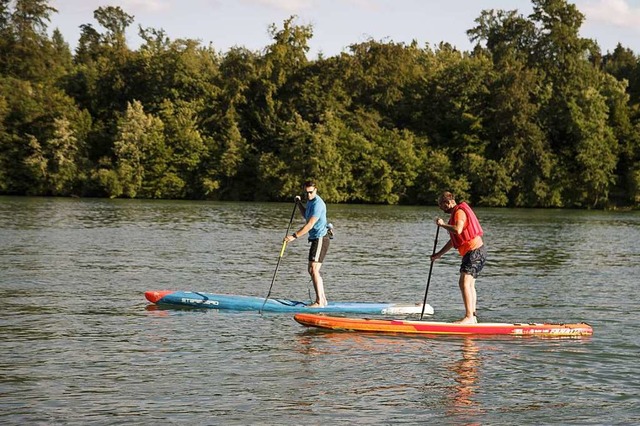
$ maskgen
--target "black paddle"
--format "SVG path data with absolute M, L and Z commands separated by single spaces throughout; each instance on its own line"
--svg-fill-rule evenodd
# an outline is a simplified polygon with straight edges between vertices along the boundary
M 282 247 L 280 252 L 276 266 L 271 283 L 268 293 L 265 299 L 259 312 L 261 314 L 264 307 L 271 293 L 276 277 L 279 267 L 280 262 L 283 256 L 286 246 L 287 242 L 283 241 Z M 291 225 L 294 218 L 295 213 L 298 207 L 298 198 L 296 198 L 294 203 L 294 207 L 291 216 L 285 235 L 285 239 L 288 236 Z
M 424 314 L 427 298 L 429 287 L 434 262 L 435 261 L 431 260 L 430 266 L 427 283 L 424 297 L 422 311 L 420 316 L 420 320 L 422 320 Z M 436 253 L 436 249 L 437 245 L 438 237 L 440 226 L 437 226 L 437 229 L 434 243 L 433 252 L 432 256 Z

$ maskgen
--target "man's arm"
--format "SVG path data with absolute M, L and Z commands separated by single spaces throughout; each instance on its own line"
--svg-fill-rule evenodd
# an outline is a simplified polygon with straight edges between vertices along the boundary
M 444 220 L 440 218 L 436 218 L 436 224 L 449 232 L 453 232 L 459 235 L 463 232 L 465 221 L 466 223 L 466 213 L 461 210 L 458 211 L 462 214 L 456 214 L 456 220 L 455 225 L 451 225 L 447 224 Z
M 432 262 L 440 258 L 446 253 L 453 247 L 453 243 L 450 239 L 441 250 L 431 256 L 431 260 Z
M 285 241 L 290 242 L 304 235 L 310 231 L 318 220 L 318 218 L 312 215 L 302 228 L 292 234 L 285 237 Z

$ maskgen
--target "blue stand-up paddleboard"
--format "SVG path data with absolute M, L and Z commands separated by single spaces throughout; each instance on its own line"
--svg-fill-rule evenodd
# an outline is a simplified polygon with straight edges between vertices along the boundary
M 286 312 L 331 313 L 366 314 L 397 315 L 420 314 L 422 310 L 422 304 L 369 303 L 365 302 L 331 302 L 325 307 L 310 307 L 304 302 L 286 299 L 267 299 L 266 303 L 263 297 L 206 293 L 204 292 L 176 291 L 166 290 L 162 291 L 145 291 L 145 296 L 148 301 L 160 305 L 168 305 L 246 311 Z M 424 310 L 425 314 L 432 315 L 434 311 L 432 307 L 427 304 Z

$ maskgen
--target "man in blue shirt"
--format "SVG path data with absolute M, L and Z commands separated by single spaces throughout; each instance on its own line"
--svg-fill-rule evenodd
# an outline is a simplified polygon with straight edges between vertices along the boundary
M 306 207 L 301 203 L 297 204 L 301 213 L 306 221 L 305 225 L 300 229 L 289 236 L 285 237 L 284 241 L 291 242 L 308 232 L 308 240 L 311 244 L 309 255 L 308 271 L 312 279 L 316 295 L 316 301 L 308 307 L 326 307 L 327 301 L 324 290 L 323 280 L 320 274 L 320 269 L 328 249 L 330 240 L 327 231 L 326 204 L 317 193 L 317 188 L 314 181 L 306 181 L 303 186 L 305 195 L 307 200 Z M 297 195 L 296 200 L 301 200 Z

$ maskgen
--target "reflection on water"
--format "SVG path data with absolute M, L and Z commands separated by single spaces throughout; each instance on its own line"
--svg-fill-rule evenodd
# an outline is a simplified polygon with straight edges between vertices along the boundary
M 481 358 L 480 357 L 480 351 L 473 338 L 467 337 L 462 341 L 461 354 L 461 359 L 451 366 L 451 370 L 454 374 L 454 380 L 457 384 L 453 386 L 453 394 L 451 398 L 452 405 L 448 411 L 449 415 L 464 419 L 468 417 L 473 418 L 483 413 L 475 394 L 478 387 L 478 382 L 480 375 L 479 371 Z

